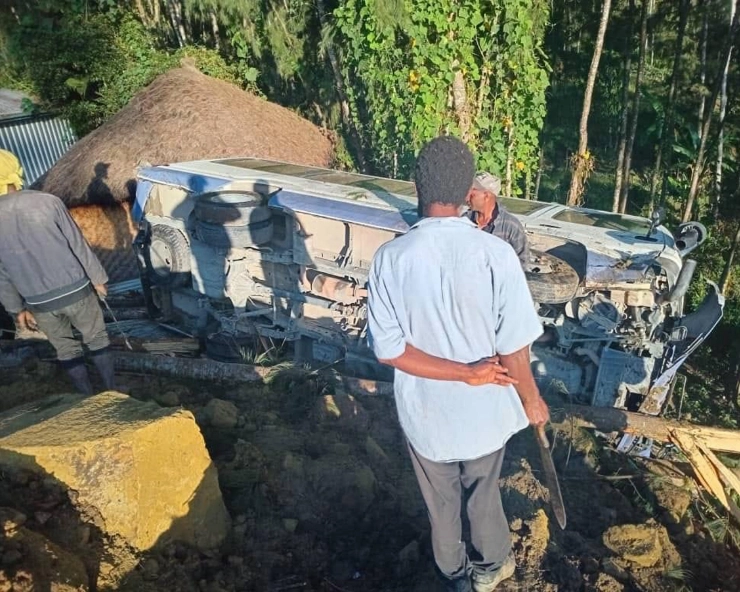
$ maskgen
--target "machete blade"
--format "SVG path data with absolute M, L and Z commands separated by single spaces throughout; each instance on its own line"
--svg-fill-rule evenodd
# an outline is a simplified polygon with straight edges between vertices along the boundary
M 542 460 L 545 478 L 545 485 L 549 491 L 552 508 L 561 529 L 565 529 L 566 523 L 566 513 L 557 475 L 551 454 L 549 441 L 545 431 L 544 426 L 536 426 L 536 437 Z

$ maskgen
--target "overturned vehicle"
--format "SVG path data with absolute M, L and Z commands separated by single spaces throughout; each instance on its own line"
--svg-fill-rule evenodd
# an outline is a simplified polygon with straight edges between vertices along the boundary
M 206 338 L 206 351 L 217 360 L 239 362 L 257 340 L 293 343 L 295 356 L 302 360 L 342 365 L 342 370 L 379 378 L 389 371 L 377 363 L 367 346 L 366 278 L 373 255 L 382 244 L 407 231 L 418 217 L 414 183 L 250 158 L 187 162 L 139 169 L 134 215 L 140 224 L 136 244 L 141 276 L 152 312 Z M 674 383 L 678 368 L 716 326 L 722 316 L 723 300 L 714 285 L 698 310 L 684 316 L 683 301 L 697 264 L 686 256 L 706 239 L 706 229 L 698 223 L 683 224 L 674 235 L 661 225 L 659 213 L 650 219 L 520 199 L 501 199 L 502 204 L 525 225 L 532 253 L 525 275 L 545 331 L 533 348 L 533 371 L 541 385 L 557 385 L 578 402 L 660 414 Z

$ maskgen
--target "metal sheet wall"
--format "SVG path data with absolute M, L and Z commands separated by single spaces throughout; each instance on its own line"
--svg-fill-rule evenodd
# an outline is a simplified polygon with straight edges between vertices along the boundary
M 68 121 L 62 118 L 48 115 L 17 116 L 15 117 L 0 119 L 0 148 L 7 150 L 15 154 L 20 160 L 25 173 L 25 187 L 29 186 L 54 165 L 77 139 Z

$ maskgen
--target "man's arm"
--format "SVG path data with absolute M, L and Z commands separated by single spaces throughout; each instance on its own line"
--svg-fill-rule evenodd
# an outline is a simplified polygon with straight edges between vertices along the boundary
M 64 235 L 73 253 L 80 263 L 91 282 L 99 291 L 108 281 L 108 277 L 99 260 L 92 250 L 61 200 L 58 200 L 56 216 L 57 226 Z
M 499 261 L 501 273 L 494 277 L 494 283 L 498 296 L 498 319 L 496 333 L 496 348 L 502 364 L 509 370 L 509 375 L 518 381 L 515 387 L 530 423 L 534 425 L 542 425 L 550 418 L 546 405 L 540 394 L 531 371 L 529 347 L 543 332 L 523 271 L 511 250 L 507 250 L 507 256 Z
M 404 352 L 401 356 L 391 359 L 380 359 L 379 361 L 411 375 L 434 380 L 464 382 L 470 385 L 475 386 L 486 384 L 497 384 L 501 385 L 516 384 L 517 380 L 507 375 L 507 368 L 501 365 L 497 357 L 488 358 L 472 364 L 466 364 L 448 360 L 428 354 L 407 343 Z
M 530 360 L 529 345 L 511 354 L 500 356 L 501 362 L 509 371 L 509 375 L 517 381 L 515 387 L 531 425 L 543 425 L 549 420 L 549 412 L 547 406 L 540 394 L 532 373 Z

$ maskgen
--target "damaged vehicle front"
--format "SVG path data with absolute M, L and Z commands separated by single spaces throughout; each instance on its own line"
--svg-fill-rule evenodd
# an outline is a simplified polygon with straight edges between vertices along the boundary
M 297 358 L 341 365 L 343 370 L 373 377 L 388 377 L 387 369 L 377 364 L 367 346 L 366 280 L 373 255 L 382 244 L 407 231 L 417 218 L 414 183 L 250 158 L 173 164 L 139 169 L 135 213 L 141 227 L 136 243 L 143 286 L 150 297 L 151 310 L 205 337 L 207 354 L 224 361 L 244 361 L 244 351 L 270 341 L 293 343 Z M 715 327 L 722 315 L 723 299 L 712 286 L 703 304 L 690 315 L 683 315 L 684 298 L 697 264 L 686 256 L 706 239 L 706 229 L 696 222 L 680 226 L 674 237 L 661 223 L 659 214 L 650 219 L 518 199 L 501 199 L 504 206 L 521 220 L 528 234 L 532 255 L 525 274 L 546 333 L 533 347 L 533 371 L 543 386 L 555 385 L 577 401 L 656 414 L 662 410 L 679 367 Z
M 660 223 L 661 213 L 657 211 L 651 219 L 559 205 L 505 200 L 508 207 L 519 212 L 529 235 L 534 255 L 526 275 L 546 333 L 533 349 L 534 370 L 540 381 L 553 381 L 579 402 L 602 406 L 611 406 L 654 415 L 661 411 L 673 385 L 678 368 L 720 322 L 725 301 L 712 283 L 704 302 L 692 314 L 684 315 L 684 300 L 696 268 L 696 261 L 686 257 L 706 239 L 706 229 L 696 221 L 681 225 L 674 236 Z

